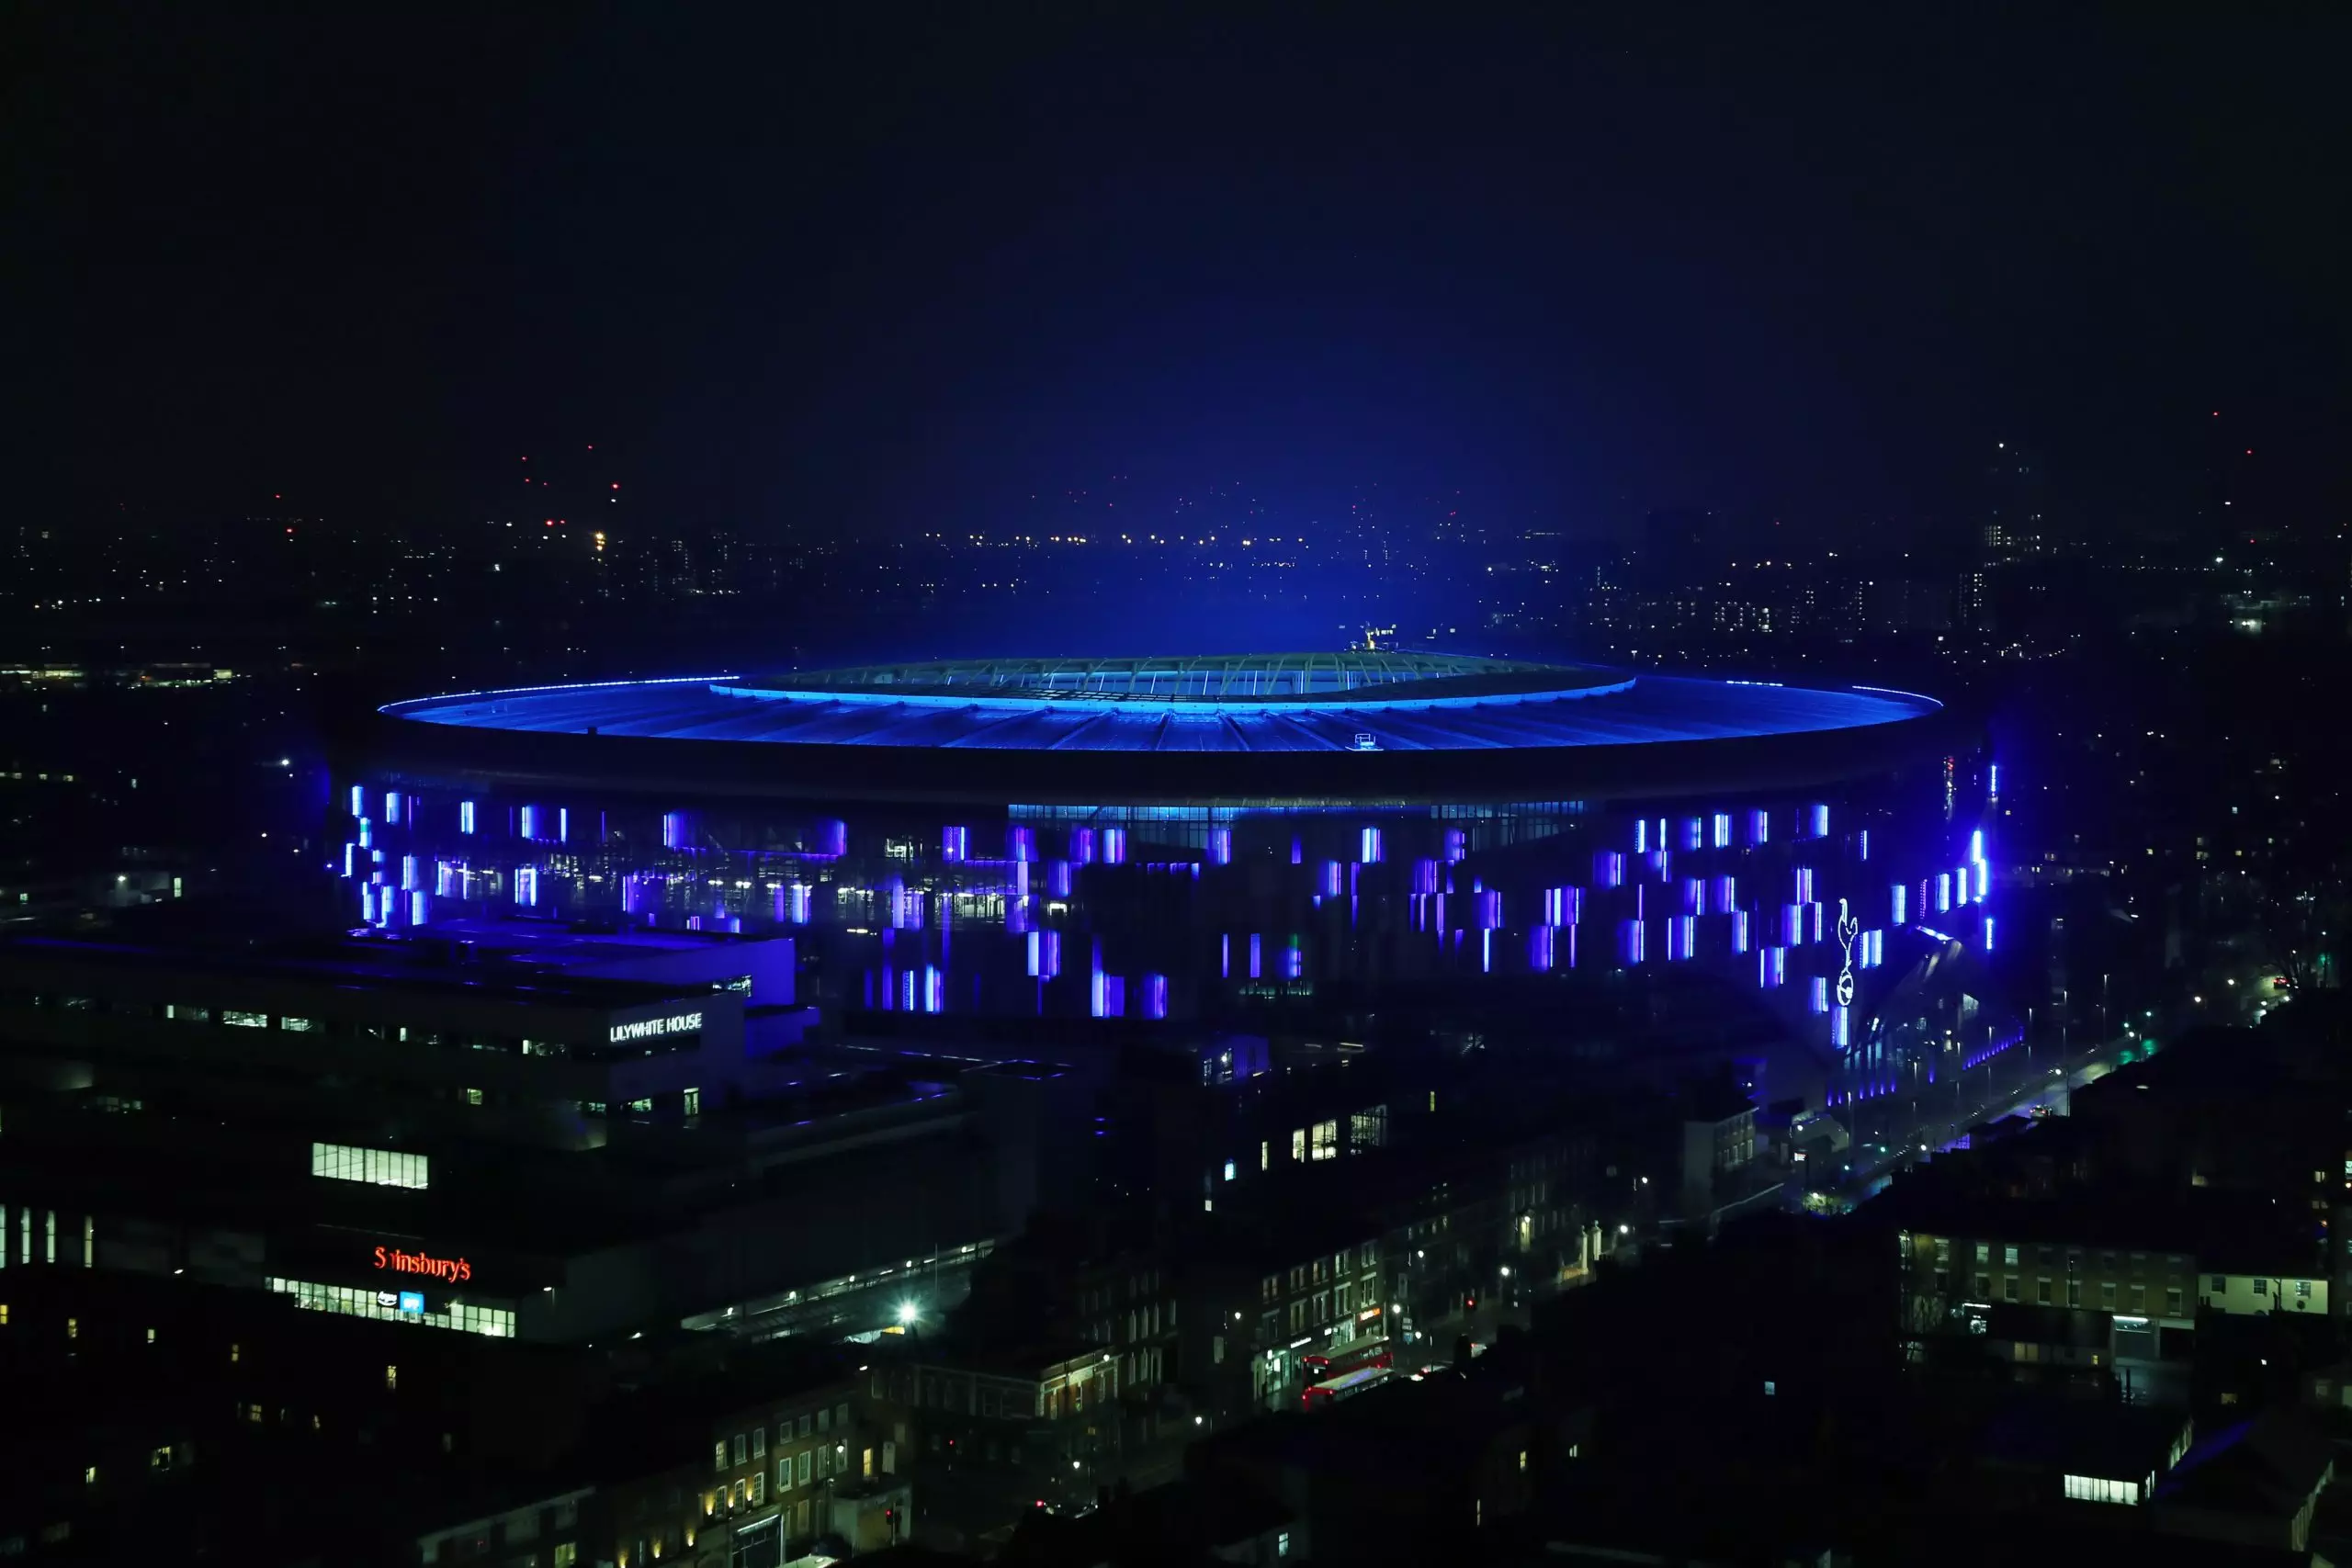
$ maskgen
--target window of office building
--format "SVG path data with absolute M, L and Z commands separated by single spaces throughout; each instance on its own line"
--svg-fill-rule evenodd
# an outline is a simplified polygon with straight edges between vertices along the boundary
M 391 1322 L 404 1322 L 493 1337 L 513 1337 L 515 1331 L 515 1315 L 513 1310 L 427 1298 L 424 1311 L 405 1310 L 399 1305 L 400 1294 L 270 1277 L 266 1287 L 274 1292 L 294 1295 L 302 1308 Z
M 220 1023 L 231 1026 L 266 1029 L 269 1025 L 269 1014 L 238 1010 L 222 1009 L 219 1015 Z
M 314 1142 L 311 1146 L 311 1174 L 315 1177 L 417 1190 L 429 1188 L 429 1156 L 420 1154 Z
M 2019 1250 L 2018 1247 L 2011 1245 L 2004 1247 L 2004 1262 L 2006 1266 L 2016 1267 L 2019 1260 Z
M 2068 1474 L 2064 1479 L 2065 1496 L 2071 1499 L 2136 1506 L 2140 1499 L 2140 1485 L 2137 1482 L 2107 1480 L 2100 1478 Z
M 1339 1123 L 1335 1119 L 1316 1123 L 1312 1129 L 1311 1159 L 1318 1161 L 1335 1158 L 1340 1155 Z

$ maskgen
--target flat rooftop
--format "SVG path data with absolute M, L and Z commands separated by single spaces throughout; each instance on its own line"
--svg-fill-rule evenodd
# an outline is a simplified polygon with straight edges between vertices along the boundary
M 209 982 L 241 979 L 304 983 L 349 989 L 611 1011 L 709 994 L 707 984 L 625 980 L 564 974 L 561 968 L 495 957 L 465 961 L 462 955 L 421 943 L 361 938 L 300 939 L 273 943 L 165 945 L 127 941 L 27 936 L 0 942 L 0 974 L 13 970 L 50 984 L 71 984 L 65 976 L 82 968 L 194 977 Z

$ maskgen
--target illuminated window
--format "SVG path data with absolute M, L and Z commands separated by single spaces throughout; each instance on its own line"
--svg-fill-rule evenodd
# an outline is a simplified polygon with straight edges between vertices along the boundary
M 398 1390 L 398 1368 L 396 1364 L 389 1364 L 385 1367 L 384 1379 L 384 1385 L 387 1390 Z
M 2064 1479 L 2065 1496 L 2071 1499 L 2099 1503 L 2135 1506 L 2140 1502 L 2141 1487 L 2139 1482 L 2109 1480 L 2067 1473 Z
M 1311 1160 L 1319 1161 L 1337 1158 L 1340 1153 L 1339 1124 L 1336 1120 L 1317 1122 L 1312 1129 Z
M 429 1188 L 429 1157 L 421 1154 L 314 1142 L 311 1146 L 311 1173 L 314 1177 L 416 1190 Z
M 220 1021 L 228 1026 L 256 1028 L 268 1028 L 270 1017 L 266 1013 L 223 1009 L 220 1014 Z
M 728 1445 L 724 1439 L 718 1439 L 714 1442 L 714 1469 L 723 1472 L 729 1466 Z

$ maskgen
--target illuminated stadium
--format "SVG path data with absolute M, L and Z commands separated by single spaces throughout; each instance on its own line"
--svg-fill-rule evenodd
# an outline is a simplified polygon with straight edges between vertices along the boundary
M 1739 985 L 1837 1069 L 1823 1094 L 1864 1093 L 1880 974 L 1991 940 L 1980 817 L 1992 781 L 1971 732 L 1931 699 L 1895 691 L 1724 682 L 1431 654 L 1357 652 L 1160 659 L 965 660 L 460 694 L 388 705 L 350 738 L 338 806 L 349 811 L 337 868 L 354 886 L 354 917 L 390 931 L 483 913 L 796 935 L 821 1005 L 877 1011 L 1225 1022 L 1264 1006 L 1377 998 L 1434 982 L 1569 986 L 1675 970 Z

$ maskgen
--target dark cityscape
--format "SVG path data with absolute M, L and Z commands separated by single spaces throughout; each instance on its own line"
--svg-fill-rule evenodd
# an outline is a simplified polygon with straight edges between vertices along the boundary
M 2238 1563 L 2352 1562 L 2352 733 L 2332 706 L 2352 667 L 2351 13 L 2327 6 L 1815 12 L 1747 8 L 149 7 L 0 6 L 9 504 L 0 513 L 0 1562 L 752 1568 L 906 1565 Z

